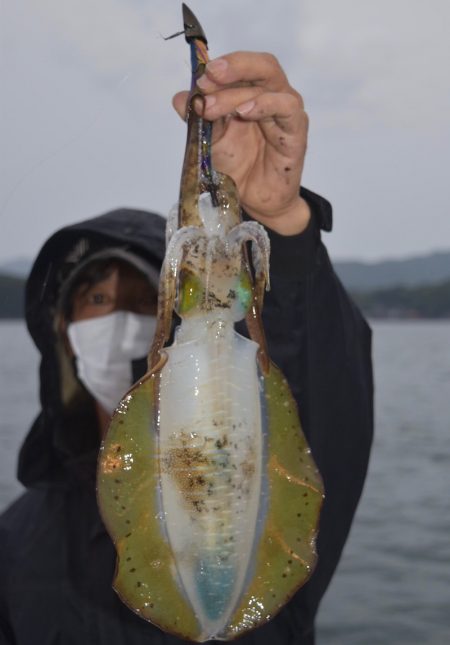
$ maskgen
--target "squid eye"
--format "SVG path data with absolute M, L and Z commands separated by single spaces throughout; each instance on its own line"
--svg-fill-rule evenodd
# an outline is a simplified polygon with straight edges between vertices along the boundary
M 201 304 L 204 293 L 204 288 L 199 278 L 191 272 L 183 271 L 180 276 L 180 284 L 178 294 L 177 310 L 180 315 L 186 314 L 196 308 Z
M 244 311 L 248 311 L 250 307 L 252 301 L 253 293 L 251 280 L 248 271 L 241 271 L 238 284 L 236 290 L 239 302 Z

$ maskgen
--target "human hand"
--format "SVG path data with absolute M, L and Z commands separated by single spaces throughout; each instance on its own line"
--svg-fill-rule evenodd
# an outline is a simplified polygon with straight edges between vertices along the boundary
M 270 54 L 247 52 L 235 52 L 211 61 L 207 64 L 205 74 L 198 80 L 198 85 L 206 97 L 203 117 L 214 122 L 212 145 L 213 166 L 218 171 L 231 176 L 237 185 L 242 206 L 252 217 L 281 234 L 288 235 L 299 233 L 305 229 L 310 217 L 309 206 L 298 196 L 306 148 L 308 121 L 300 94 L 291 87 L 284 72 L 275 57 Z M 174 96 L 173 104 L 180 116 L 185 117 L 188 92 L 180 92 Z

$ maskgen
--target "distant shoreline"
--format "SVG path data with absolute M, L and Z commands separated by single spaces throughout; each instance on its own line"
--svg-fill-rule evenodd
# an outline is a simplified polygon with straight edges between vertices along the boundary
M 450 320 L 450 278 L 443 281 L 430 284 L 420 284 L 413 286 L 398 285 L 386 288 L 352 290 L 348 284 L 344 283 L 350 295 L 366 317 L 376 320 Z M 0 320 L 19 320 L 24 318 L 25 278 L 0 273 Z
M 366 316 L 377 319 L 450 319 L 450 279 L 436 284 L 419 285 L 412 287 L 400 286 L 389 288 L 355 292 L 351 294 L 354 300 Z

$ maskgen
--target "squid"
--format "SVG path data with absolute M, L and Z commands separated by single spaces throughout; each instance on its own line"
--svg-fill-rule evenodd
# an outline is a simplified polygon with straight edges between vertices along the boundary
M 160 279 L 157 327 L 148 362 L 148 373 L 131 388 L 118 405 L 100 451 L 98 470 L 98 500 L 103 520 L 116 546 L 117 562 L 113 586 L 123 601 L 137 614 L 166 631 L 190 641 L 231 640 L 271 619 L 309 578 L 315 565 L 318 519 L 324 495 L 322 482 L 301 428 L 297 407 L 285 378 L 269 358 L 261 318 L 264 291 L 269 283 L 269 237 L 257 221 L 242 221 L 238 193 L 232 178 L 213 170 L 210 153 L 212 124 L 198 115 L 192 104 L 205 100 L 195 81 L 203 74 L 208 58 L 206 37 L 194 14 L 183 4 L 184 33 L 191 50 L 192 84 L 187 110 L 187 140 L 178 207 L 168 217 L 166 252 Z M 235 332 L 235 322 L 245 319 L 250 339 Z M 181 320 L 168 347 L 175 312 Z

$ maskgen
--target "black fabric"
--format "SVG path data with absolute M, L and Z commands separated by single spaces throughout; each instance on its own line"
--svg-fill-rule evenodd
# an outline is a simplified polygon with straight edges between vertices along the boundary
M 83 410 L 65 414 L 59 396 L 59 378 L 53 323 L 58 287 L 79 259 L 106 245 L 125 246 L 158 267 L 164 253 L 164 221 L 154 214 L 122 209 L 65 229 L 52 236 L 38 256 L 28 282 L 26 311 L 29 330 L 42 354 L 41 375 L 42 412 L 33 425 L 19 456 L 19 478 L 29 490 L 0 518 L 0 643 L 15 645 L 175 645 L 181 642 L 139 618 L 123 605 L 111 588 L 115 559 L 114 549 L 98 515 L 95 497 L 95 470 L 98 445 L 93 410 L 85 406 Z M 284 372 L 296 398 L 305 432 L 325 483 L 326 494 L 318 542 L 319 562 L 310 580 L 271 622 L 241 638 L 242 645 L 287 644 L 314 645 L 314 615 L 338 563 L 360 495 L 366 472 L 372 436 L 372 381 L 369 328 L 337 279 L 320 238 L 320 229 L 331 229 L 331 207 L 326 200 L 303 188 L 302 193 L 312 209 L 312 220 L 304 233 L 286 238 L 271 231 L 271 291 L 266 295 L 263 316 L 271 357 Z

